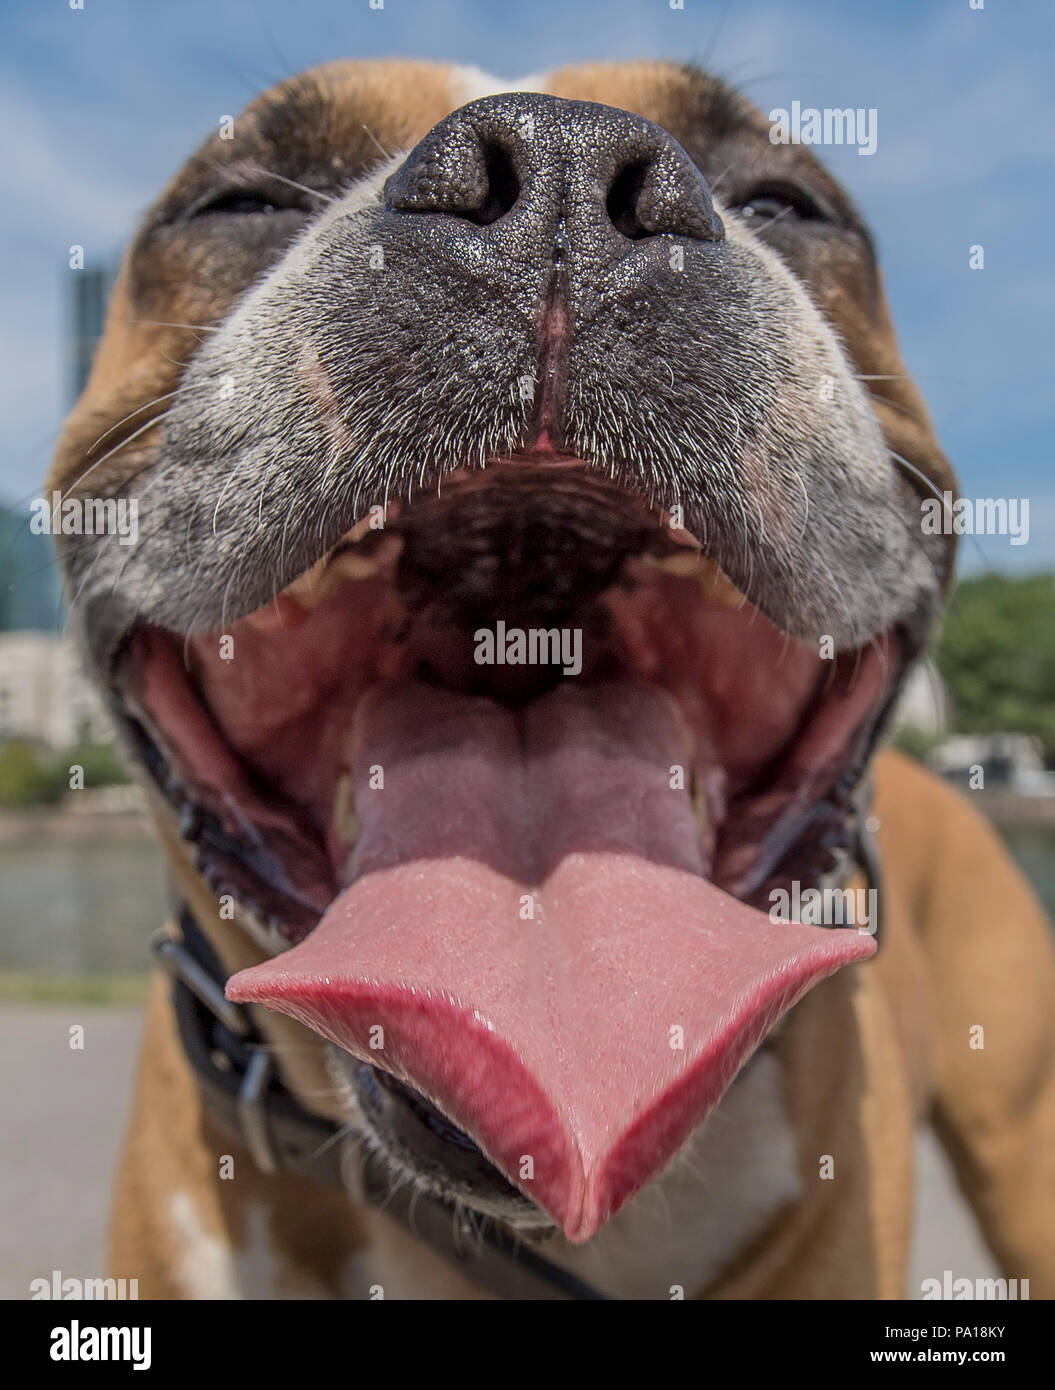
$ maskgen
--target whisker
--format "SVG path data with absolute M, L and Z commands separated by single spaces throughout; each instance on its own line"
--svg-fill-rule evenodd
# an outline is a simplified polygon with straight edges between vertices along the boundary
M 365 123 L 362 123 L 362 128 L 370 138 L 386 160 L 391 159 L 393 155 L 386 151 L 374 134 Z
M 914 464 L 887 446 L 891 456 L 901 464 L 943 503 L 943 507 L 948 507 L 942 492 L 930 478 Z M 952 515 L 950 507 L 947 514 Z
M 240 167 L 246 172 L 251 172 L 263 177 L 273 179 L 321 201 L 327 203 L 337 201 L 334 197 L 289 178 L 265 167 L 257 161 L 251 161 Z M 226 166 L 220 161 L 214 159 L 209 161 L 210 165 L 220 174 L 230 179 L 230 173 Z
M 793 210 L 790 204 L 774 217 L 768 220 L 763 227 L 757 228 L 752 225 L 754 219 L 750 218 L 745 219 L 745 223 L 755 234 L 760 236 L 771 230 L 779 221 Z
M 951 521 L 954 515 L 952 508 L 946 500 L 942 491 L 938 489 L 931 479 L 917 467 L 898 453 L 887 446 L 889 454 L 901 464 L 931 492 L 941 501 L 945 517 Z M 988 558 L 984 549 L 975 534 L 971 531 L 970 535 L 979 556 L 987 564 Z
M 109 435 L 140 413 L 177 395 L 188 387 L 180 386 L 138 406 L 106 430 L 84 451 L 85 457 L 89 456 L 102 442 Z
M 919 420 L 918 416 L 898 402 L 875 392 L 870 392 L 872 399 L 882 402 L 886 404 L 908 418 L 914 423 L 922 426 L 922 422 Z
M 802 492 L 805 505 L 805 512 L 798 538 L 800 542 L 804 539 L 808 525 L 809 517 L 810 504 L 808 492 L 806 485 L 798 469 L 793 467 L 792 472 Z
M 704 71 L 708 70 L 732 8 L 733 0 L 727 0 L 719 17 L 716 25 L 710 37 L 699 65 Z
M 349 1122 L 337 1128 L 334 1134 L 325 1139 L 319 1147 L 311 1153 L 311 1158 L 318 1158 L 336 1144 L 346 1139 L 354 1136 L 357 1132 L 353 1123 Z M 319 1094 L 334 1096 L 338 1093 L 335 1088 Z
M 139 325 L 171 327 L 206 332 L 218 332 L 220 325 L 206 325 L 144 319 L 127 319 L 126 323 Z
M 712 181 L 707 182 L 712 193 L 725 178 L 736 166 L 736 161 L 730 164 Z
M 137 438 L 149 429 L 156 425 L 168 415 L 169 411 L 162 411 L 156 416 L 151 418 L 125 438 L 120 441 L 86 469 L 61 495 L 63 501 L 86 480 L 88 476 L 115 454 L 130 444 Z
M 325 203 L 331 203 L 337 201 L 334 197 L 270 170 L 266 169 L 261 166 L 253 166 L 266 176 L 315 198 Z

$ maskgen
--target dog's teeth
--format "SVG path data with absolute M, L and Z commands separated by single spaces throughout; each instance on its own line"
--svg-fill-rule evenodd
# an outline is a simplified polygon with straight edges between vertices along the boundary
M 694 777 L 691 797 L 693 813 L 701 838 L 705 837 L 712 823 L 705 790 L 701 784 L 700 780 Z
M 191 800 L 186 800 L 179 810 L 179 836 L 186 841 L 194 841 L 198 836 L 202 827 L 201 808 Z
M 265 934 L 264 939 L 265 948 L 273 955 L 281 954 L 290 947 L 290 939 L 287 935 L 283 923 L 277 917 L 269 916 L 266 921 L 264 929 Z
M 324 580 L 325 562 L 320 561 L 283 590 L 282 595 L 298 604 L 302 608 L 314 608 L 324 595 L 326 586 Z
M 313 609 L 332 592 L 335 586 L 346 580 L 358 581 L 377 577 L 381 572 L 381 565 L 378 559 L 352 552 L 345 552 L 329 563 L 322 559 L 282 591 L 282 596 L 291 600 L 304 609 Z
M 333 568 L 338 569 L 343 577 L 357 579 L 372 578 L 380 573 L 381 567 L 378 561 L 369 557 L 352 553 L 347 553 L 340 557 Z
M 351 775 L 346 772 L 340 778 L 337 785 L 334 807 L 333 819 L 342 839 L 350 848 L 354 848 L 360 834 L 360 823 L 355 811 L 354 788 Z
M 281 920 L 256 903 L 241 901 L 236 904 L 236 920 L 239 926 L 243 927 L 258 945 L 272 957 L 281 954 L 290 947 L 291 943 Z
M 677 553 L 663 557 L 646 556 L 644 561 L 651 566 L 678 577 L 694 577 L 702 567 L 712 563 L 706 558 L 686 549 Z
M 747 601 L 745 597 L 728 578 L 717 564 L 708 557 L 686 549 L 665 557 L 644 556 L 645 564 L 679 578 L 695 578 L 707 596 L 724 607 L 741 608 Z

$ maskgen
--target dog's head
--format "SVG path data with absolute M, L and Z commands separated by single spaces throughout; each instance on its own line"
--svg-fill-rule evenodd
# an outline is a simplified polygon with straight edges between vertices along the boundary
M 63 561 L 83 641 L 131 752 L 181 832 L 186 858 L 272 958 L 235 979 L 232 995 L 288 1013 L 337 1045 L 360 1125 L 416 1180 L 505 1216 L 544 1211 L 580 1241 L 666 1163 L 780 1016 L 817 980 L 873 949 L 867 934 L 770 920 L 776 890 L 817 886 L 853 846 L 854 793 L 893 695 L 938 614 L 951 560 L 948 540 L 920 529 L 920 489 L 952 481 L 893 341 L 870 239 L 848 197 L 804 148 L 771 143 L 767 121 L 740 97 L 695 69 L 658 63 L 566 69 L 519 90 L 468 100 L 464 73 L 427 64 L 330 64 L 267 93 L 196 153 L 151 209 L 127 256 L 92 377 L 62 439 L 52 483 L 72 493 L 137 498 L 139 543 L 99 535 L 67 544 Z

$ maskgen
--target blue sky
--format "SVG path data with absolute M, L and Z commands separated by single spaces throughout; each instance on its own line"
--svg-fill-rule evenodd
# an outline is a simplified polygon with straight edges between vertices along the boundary
M 46 466 L 65 404 L 63 340 L 68 245 L 82 243 L 91 257 L 116 255 L 144 208 L 190 150 L 261 87 L 302 67 L 336 56 L 420 56 L 474 63 L 507 79 L 571 60 L 649 56 L 702 60 L 743 88 L 763 109 L 791 105 L 876 107 L 880 142 L 873 158 L 840 148 L 823 152 L 874 227 L 907 363 L 928 397 L 943 443 L 959 471 L 964 496 L 1029 497 L 1031 532 L 1028 546 L 993 537 L 964 547 L 964 560 L 1018 568 L 1055 563 L 1055 475 L 1052 468 L 1052 342 L 1055 311 L 1051 98 L 1055 11 L 1049 0 L 986 0 L 980 12 L 964 0 L 691 0 L 678 12 L 665 0 L 385 0 L 381 11 L 365 0 L 83 0 L 84 10 L 70 10 L 70 0 L 0 0 L 0 175 L 6 196 L 0 201 L 0 383 L 5 445 L 0 461 L 0 499 L 33 494 Z M 968 247 L 985 246 L 985 271 L 968 269 Z

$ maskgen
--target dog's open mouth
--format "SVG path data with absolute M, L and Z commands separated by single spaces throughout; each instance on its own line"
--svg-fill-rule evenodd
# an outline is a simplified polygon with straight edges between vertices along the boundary
M 787 636 L 738 592 L 684 530 L 575 462 L 522 459 L 444 482 L 443 491 L 362 526 L 270 605 L 215 633 L 185 637 L 142 624 L 127 641 L 119 678 L 147 758 L 216 894 L 229 893 L 292 947 L 230 981 L 230 997 L 264 1004 L 299 1019 L 375 1070 L 359 1072 L 379 1112 L 407 1106 L 431 1146 L 428 1173 L 460 1153 L 528 1196 L 576 1240 L 585 1240 L 677 1151 L 775 1022 L 817 981 L 875 949 L 869 934 L 770 919 L 774 890 L 816 887 L 852 847 L 853 791 L 902 659 L 896 634 L 832 656 Z

